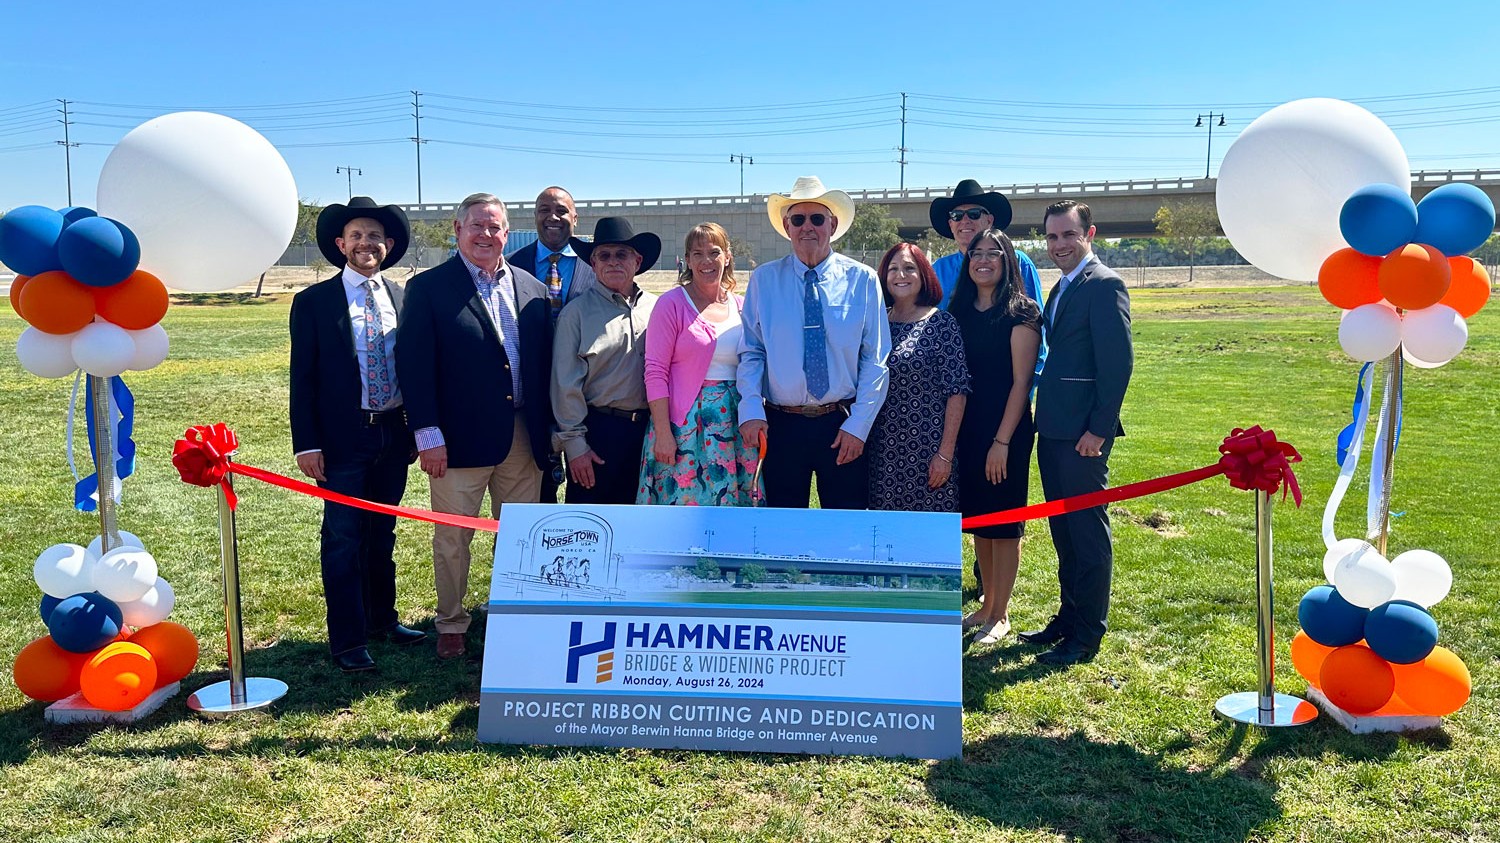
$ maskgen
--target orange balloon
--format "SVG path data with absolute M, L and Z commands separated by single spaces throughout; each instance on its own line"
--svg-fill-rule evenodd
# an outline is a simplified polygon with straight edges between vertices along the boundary
M 1392 304 L 1399 308 L 1415 310 L 1429 307 L 1439 302 L 1447 293 L 1451 284 L 1451 270 L 1446 256 L 1434 247 L 1424 244 L 1408 244 L 1392 252 L 1383 259 L 1378 270 L 1378 282 L 1381 293 Z
M 120 711 L 134 707 L 146 699 L 156 688 L 158 670 L 149 653 L 141 646 L 128 642 L 116 642 L 107 645 L 92 655 L 84 665 L 80 675 L 80 687 L 85 699 L 96 708 L 112 711 Z
M 1320 670 L 1320 687 L 1326 697 L 1337 706 L 1353 714 L 1360 715 L 1374 712 L 1389 701 L 1394 693 L 1395 679 L 1391 664 L 1374 653 L 1369 647 L 1361 643 L 1337 648 L 1327 655 Z
M 1466 666 L 1458 656 L 1446 648 L 1438 646 L 1421 662 L 1393 666 L 1396 685 L 1396 693 L 1402 701 L 1421 714 L 1442 717 L 1458 711 L 1468 700 L 1472 689 L 1472 679 Z
M 1367 255 L 1350 248 L 1344 248 L 1335 252 L 1324 261 L 1319 271 L 1318 282 L 1320 291 L 1331 304 L 1346 311 L 1362 305 L 1379 302 L 1383 298 L 1379 284 L 1379 274 L 1382 258 Z
M 168 293 L 163 283 L 155 276 L 147 272 L 138 270 L 117 285 L 93 288 L 98 316 L 126 330 L 140 330 L 157 324 L 166 313 L 169 303 Z
M 1300 675 L 1314 687 L 1319 687 L 1320 672 L 1325 659 L 1335 648 L 1320 644 L 1312 639 L 1304 632 L 1299 630 L 1290 645 L 1291 656 L 1294 667 Z
M 1483 265 L 1466 256 L 1448 258 L 1451 274 L 1451 284 L 1449 290 L 1439 302 L 1452 308 L 1466 319 L 1477 313 L 1486 303 L 1491 291 L 1491 281 Z
M 10 300 L 12 307 L 16 314 L 24 320 L 25 318 L 21 308 L 20 298 L 21 290 L 30 279 L 30 276 L 22 275 L 17 275 L 12 282 L 9 293 Z
M 139 629 L 130 637 L 130 643 L 140 646 L 149 652 L 156 663 L 158 688 L 186 678 L 196 664 L 199 653 L 198 641 L 190 630 L 180 624 L 168 621 L 164 621 Z
M 80 672 L 88 658 L 87 654 L 79 654 L 68 652 L 57 645 L 50 636 L 43 636 L 24 647 L 17 656 L 13 668 L 13 677 L 18 688 L 23 694 L 32 699 L 51 702 L 70 696 L 79 690 Z
M 92 321 L 96 313 L 94 298 L 91 288 L 77 281 L 62 270 L 40 273 L 29 280 L 21 294 L 21 304 L 28 322 L 39 330 L 51 334 L 69 334 L 81 329 Z

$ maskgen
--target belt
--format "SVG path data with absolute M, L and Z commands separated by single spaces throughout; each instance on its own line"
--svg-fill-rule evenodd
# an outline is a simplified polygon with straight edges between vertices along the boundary
M 818 417 L 841 410 L 847 414 L 853 399 L 845 399 L 839 401 L 817 405 L 790 406 L 766 403 L 766 407 L 780 412 L 808 417 Z
M 610 407 L 594 406 L 588 406 L 589 411 L 624 419 L 631 422 L 636 422 L 649 418 L 649 409 L 627 410 L 623 410 Z
M 404 408 L 399 407 L 380 411 L 362 410 L 360 412 L 363 424 L 367 426 L 377 426 L 383 424 L 399 422 L 405 423 Z

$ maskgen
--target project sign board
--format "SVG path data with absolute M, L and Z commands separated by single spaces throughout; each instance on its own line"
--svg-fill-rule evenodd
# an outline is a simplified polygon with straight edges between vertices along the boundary
M 961 755 L 960 532 L 957 514 L 699 507 L 529 505 L 506 504 L 498 533 L 488 610 L 478 737 L 486 742 L 951 758 Z

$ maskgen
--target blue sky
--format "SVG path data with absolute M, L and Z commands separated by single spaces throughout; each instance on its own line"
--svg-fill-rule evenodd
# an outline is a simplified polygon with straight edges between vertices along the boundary
M 1227 115 L 1213 137 L 1214 167 L 1237 132 L 1272 105 L 1306 96 L 1332 96 L 1361 103 L 1392 125 L 1417 169 L 1500 168 L 1500 80 L 1487 53 L 1500 33 L 1492 8 L 1475 1 L 1424 4 L 1283 2 L 997 3 L 989 14 L 971 4 L 939 3 L 935 14 L 914 3 L 507 3 L 448 5 L 385 2 L 220 4 L 13 2 L 3 11 L 5 45 L 0 61 L 0 209 L 26 204 L 65 205 L 66 190 L 57 98 L 73 101 L 73 201 L 92 205 L 100 165 L 127 129 L 162 113 L 193 108 L 221 111 L 262 130 L 287 159 L 303 197 L 325 203 L 347 198 L 345 167 L 358 168 L 353 191 L 404 204 L 418 199 L 410 91 L 422 91 L 422 199 L 451 202 L 480 189 L 527 201 L 549 183 L 563 183 L 580 199 L 737 194 L 741 170 L 730 155 L 752 156 L 743 173 L 747 193 L 786 191 L 798 175 L 817 173 L 832 187 L 896 187 L 902 91 L 907 92 L 906 186 L 949 186 L 967 176 L 992 184 L 1201 175 L 1208 134 L 1193 124 L 1201 112 Z

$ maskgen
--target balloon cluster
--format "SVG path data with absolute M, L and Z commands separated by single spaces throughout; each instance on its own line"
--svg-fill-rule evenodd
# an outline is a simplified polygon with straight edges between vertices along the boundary
M 1410 550 L 1388 561 L 1370 544 L 1354 538 L 1335 542 L 1324 556 L 1324 573 L 1330 584 L 1316 586 L 1303 597 L 1298 611 L 1301 630 L 1290 644 L 1293 663 L 1298 672 L 1333 703 L 1352 714 L 1445 716 L 1459 710 L 1469 698 L 1473 682 L 1465 665 L 1454 652 L 1437 645 L 1439 630 L 1428 609 L 1447 596 L 1453 581 L 1447 561 L 1427 550 Z
M 1444 365 L 1464 348 L 1469 334 L 1465 320 L 1479 311 L 1489 298 L 1490 280 L 1483 266 L 1466 255 L 1486 241 L 1495 225 L 1497 211 L 1485 192 L 1470 184 L 1454 183 L 1437 188 L 1416 204 L 1402 189 L 1388 184 L 1373 184 L 1360 188 L 1345 201 L 1339 217 L 1340 229 L 1349 247 L 1334 252 L 1323 262 L 1318 275 L 1319 289 L 1330 303 L 1346 311 L 1339 328 L 1340 346 L 1354 359 L 1365 362 L 1383 359 L 1400 347 L 1406 362 L 1425 369 Z
M 10 289 L 11 306 L 29 325 L 18 338 L 16 353 L 25 370 L 45 378 L 64 377 L 79 369 L 98 377 L 114 377 L 128 370 L 147 370 L 160 364 L 168 354 L 168 335 L 159 324 L 169 304 L 167 289 L 156 276 L 139 268 L 141 247 L 134 233 L 126 225 L 79 206 L 55 210 L 41 206 L 22 206 L 0 218 L 0 262 L 19 272 Z
M 39 611 L 50 633 L 26 645 L 17 657 L 12 671 L 17 687 L 29 698 L 52 702 L 80 692 L 92 707 L 117 711 L 137 706 L 156 689 L 176 682 L 190 674 L 198 658 L 198 642 L 189 629 L 166 620 L 176 601 L 171 585 L 158 575 L 157 563 L 134 534 L 121 532 L 122 545 L 101 555 L 102 543 L 97 536 L 87 549 L 75 544 L 58 544 L 44 550 L 34 562 L 34 579 L 43 592 Z

